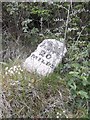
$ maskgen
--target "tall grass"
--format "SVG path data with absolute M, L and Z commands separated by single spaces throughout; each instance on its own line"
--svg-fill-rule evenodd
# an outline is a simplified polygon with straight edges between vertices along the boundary
M 12 117 L 34 117 L 50 117 L 48 118 L 55 117 L 69 117 L 70 114 L 72 117 L 72 113 L 69 112 L 67 107 L 67 103 L 68 103 L 71 97 L 71 96 L 65 81 L 61 78 L 59 74 L 54 73 L 48 76 L 49 77 L 44 77 L 44 78 L 32 73 L 32 74 L 23 69 L 21 64 L 19 60 L 17 63 L 17 59 L 16 61 L 11 61 L 7 64 L 3 64 L 3 70 L 1 75 L 2 77 L 2 83 L 3 91 L 6 97 L 6 99 L 9 103 L 12 109 Z

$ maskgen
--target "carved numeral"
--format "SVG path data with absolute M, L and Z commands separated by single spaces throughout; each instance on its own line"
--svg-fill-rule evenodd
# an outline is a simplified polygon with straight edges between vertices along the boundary
M 51 54 L 47 54 L 46 57 L 48 59 L 52 58 L 51 57 Z
M 45 58 L 50 59 L 52 57 L 51 54 L 46 54 L 46 51 L 42 50 L 41 51 L 39 55 L 43 56 L 41 57 L 47 57 Z
M 46 53 L 43 49 L 39 55 L 41 55 L 43 58 Z

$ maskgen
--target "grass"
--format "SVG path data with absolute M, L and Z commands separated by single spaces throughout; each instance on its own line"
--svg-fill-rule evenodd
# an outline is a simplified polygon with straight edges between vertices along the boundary
M 44 77 L 41 77 L 35 74 L 27 72 L 27 71 L 22 68 L 22 61 L 19 57 L 13 61 L 9 60 L 9 62 L 5 63 L 1 63 L 2 65 L 2 70 L 0 74 L 0 78 L 2 78 L 2 83 L 3 93 L 5 94 L 6 98 L 6 99 L 10 105 L 12 110 L 11 117 L 16 118 L 23 118 L 21 117 L 28 118 L 26 117 L 35 118 L 83 118 L 87 118 L 88 116 L 88 111 L 89 109 L 87 96 L 86 91 L 88 94 L 88 90 L 87 86 L 83 86 L 83 81 L 84 81 L 84 85 L 88 85 L 89 87 L 89 82 L 83 80 L 89 79 L 88 74 L 89 74 L 88 59 L 87 60 L 85 56 L 86 55 L 87 57 L 88 58 L 88 55 L 83 52 L 88 49 L 84 47 L 82 52 L 78 50 L 78 54 L 74 49 L 77 49 L 77 46 L 73 45 L 69 48 L 68 54 L 67 54 L 64 62 L 57 67 L 53 73 L 48 76 Z M 81 63 L 78 62 L 79 58 L 81 61 L 81 57 L 86 60 Z M 81 91 L 81 96 L 76 94 L 83 88 L 84 92 Z M 83 71 L 84 72 L 86 76 L 82 78 L 81 75 L 83 75 Z M 81 55 L 81 53 L 86 54 L 81 56 L 79 56 L 79 54 Z M 7 116 L 5 112 L 3 117 Z M 73 73 L 74 74 L 69 74 L 69 73 Z M 78 78 L 77 74 L 78 75 L 80 76 Z M 82 96 L 83 97 L 85 98 L 83 100 Z M 79 72 L 78 73 L 78 74 L 75 73 Z M 76 97 L 73 96 L 76 95 Z M 84 88 L 86 87 L 87 89 Z
M 68 89 L 65 81 L 61 78 L 59 74 L 58 75 L 55 73 L 52 74 L 47 77 L 40 77 L 34 74 L 31 74 L 26 71 L 21 67 L 20 62 L 15 62 L 17 61 L 11 62 L 10 60 L 10 63 L 6 64 L 3 65 L 3 73 L 1 74 L 2 76 L 3 91 L 6 97 L 6 98 L 10 105 L 12 109 L 12 117 L 50 117 L 48 118 L 55 117 L 69 117 L 69 113 L 70 114 L 67 108 L 66 109 L 66 105 L 70 98 L 70 93 Z

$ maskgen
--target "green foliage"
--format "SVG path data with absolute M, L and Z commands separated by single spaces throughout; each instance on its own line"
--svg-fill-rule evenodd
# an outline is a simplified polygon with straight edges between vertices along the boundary
M 31 9 L 31 13 L 34 14 L 38 15 L 37 16 L 43 17 L 46 16 L 44 15 L 49 16 L 49 10 L 45 10 L 37 6 L 35 6 L 35 7 Z
M 89 89 L 87 89 L 90 84 L 90 80 L 89 82 L 88 78 L 90 74 L 89 61 L 88 63 L 89 57 L 88 49 L 89 44 L 85 46 L 87 46 L 88 47 L 83 47 L 82 51 L 79 49 L 82 49 L 78 47 L 79 41 L 78 42 L 74 44 L 74 47 L 72 44 L 71 48 L 73 47 L 75 48 L 70 50 L 69 48 L 69 58 L 70 56 L 72 57 L 68 59 L 66 66 L 67 68 L 69 65 L 70 69 L 66 76 L 65 76 L 67 81 L 70 88 L 73 93 L 73 97 L 74 96 L 76 97 L 79 92 L 79 91 L 83 91 L 79 93 L 85 93 L 88 95 L 82 96 L 85 94 L 81 94 L 79 95 L 83 98 L 87 98 L 85 99 L 89 98 L 90 95 L 88 94 L 90 94 L 88 90 Z M 83 43 L 82 41 L 81 43 Z M 69 60 L 69 64 L 68 62 Z
M 22 27 L 23 32 L 28 32 L 28 24 L 33 21 L 30 19 L 26 19 L 26 20 L 22 22 L 22 25 L 23 29 Z

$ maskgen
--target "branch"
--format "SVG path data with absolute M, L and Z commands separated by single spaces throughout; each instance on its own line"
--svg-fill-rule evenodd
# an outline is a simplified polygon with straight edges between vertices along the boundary
M 69 16 L 70 10 L 70 4 L 68 7 L 68 12 L 67 17 L 65 30 L 64 39 L 64 43 L 66 43 L 67 32 L 69 20 Z

